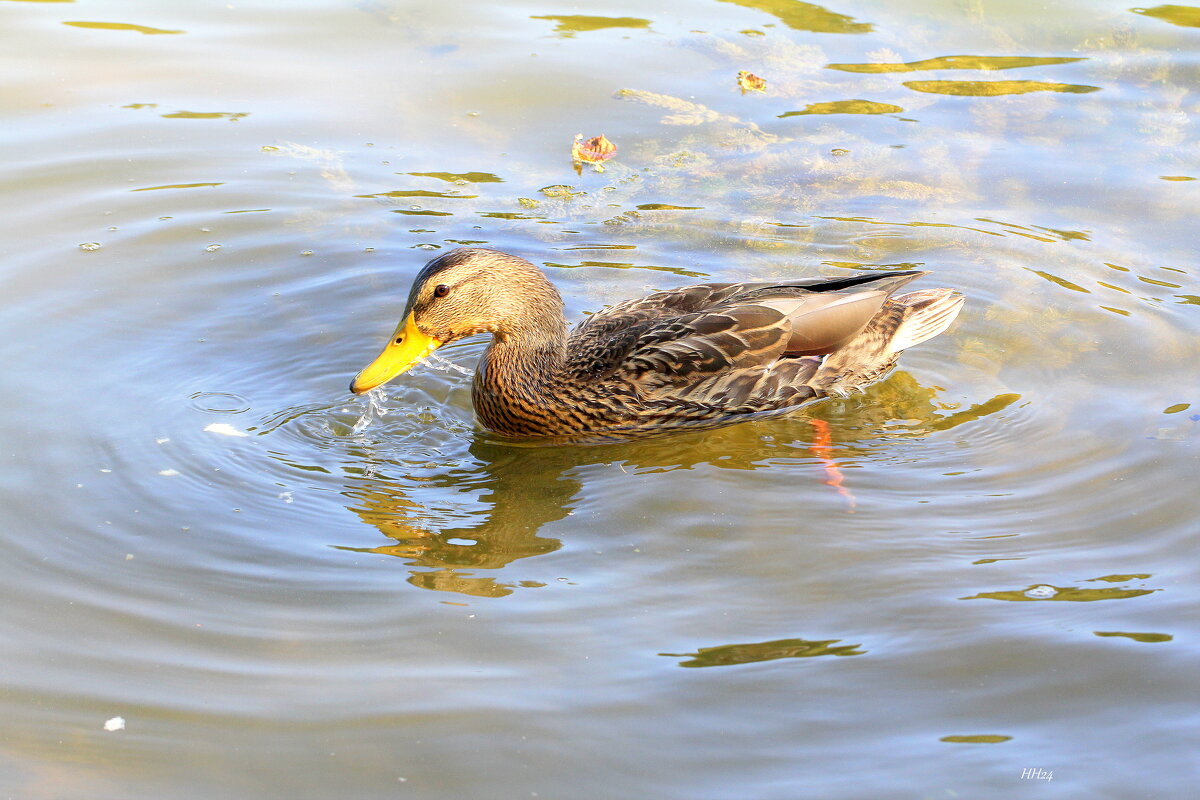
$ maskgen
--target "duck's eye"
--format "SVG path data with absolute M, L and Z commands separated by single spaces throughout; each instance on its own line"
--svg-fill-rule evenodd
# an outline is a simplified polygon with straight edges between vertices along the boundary
M 441 284 L 436 286 L 433 293 L 436 298 L 440 298 L 444 297 L 448 294 L 450 290 L 449 285 Z

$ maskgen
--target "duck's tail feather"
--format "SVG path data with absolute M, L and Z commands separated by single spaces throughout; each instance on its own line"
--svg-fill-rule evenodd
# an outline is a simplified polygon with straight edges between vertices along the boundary
M 966 298 L 953 289 L 939 288 L 915 291 L 891 297 L 860 333 L 845 345 L 827 356 L 810 383 L 818 392 L 828 394 L 845 394 L 875 381 L 894 365 L 900 352 L 944 332 L 956 318 Z
M 901 307 L 901 319 L 889 344 L 891 350 L 897 353 L 928 340 L 945 331 L 958 315 L 966 298 L 956 290 L 939 288 L 911 292 L 891 298 L 891 302 Z

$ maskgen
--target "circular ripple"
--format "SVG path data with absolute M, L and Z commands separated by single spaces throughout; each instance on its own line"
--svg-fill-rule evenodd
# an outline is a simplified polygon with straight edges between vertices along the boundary
M 247 399 L 237 394 L 226 392 L 197 392 L 189 396 L 192 407 L 199 411 L 211 413 L 243 413 L 251 407 Z

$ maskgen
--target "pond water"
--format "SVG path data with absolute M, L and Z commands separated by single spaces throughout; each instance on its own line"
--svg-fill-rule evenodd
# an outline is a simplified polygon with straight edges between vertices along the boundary
M 404 797 L 434 798 L 1181 797 L 1197 778 L 1200 467 L 1200 261 L 1197 257 L 1200 8 L 1079 0 L 847 0 L 826 7 L 792 0 L 447 3 L 388 0 L 165 4 L 144 0 L 0 1 L 2 189 L 0 494 L 0 795 L 17 798 Z M 933 272 L 913 287 L 955 286 L 969 298 L 952 330 L 906 353 L 898 370 L 863 394 L 816 404 L 789 418 L 605 446 L 512 447 L 474 427 L 468 377 L 443 365 L 422 366 L 387 386 L 382 413 L 345 389 L 394 326 L 415 272 L 434 253 L 467 242 L 513 251 L 545 267 L 575 319 L 612 301 L 691 282 L 917 267 Z M 605 134 L 619 150 L 601 169 L 572 167 L 571 140 Z M 484 343 L 472 338 L 440 351 L 452 364 L 471 368 Z M 742 69 L 765 79 L 765 91 L 738 89 Z

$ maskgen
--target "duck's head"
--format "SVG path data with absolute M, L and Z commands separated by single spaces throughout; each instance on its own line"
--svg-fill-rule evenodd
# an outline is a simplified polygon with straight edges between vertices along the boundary
M 561 297 L 538 268 L 524 259 L 495 250 L 479 248 L 459 248 L 436 257 L 427 264 L 415 278 L 400 323 L 377 359 L 361 371 L 350 384 L 350 391 L 360 394 L 379 386 L 418 363 L 439 347 L 452 341 L 478 333 L 492 333 L 499 339 L 518 337 L 529 339 L 562 337 L 566 334 Z

